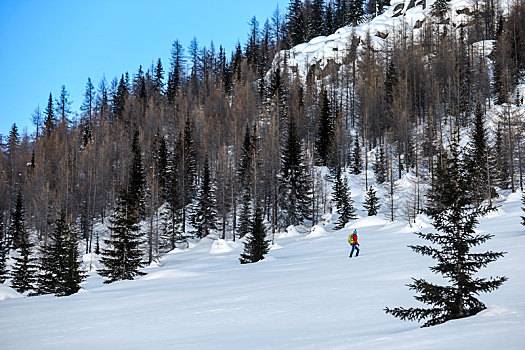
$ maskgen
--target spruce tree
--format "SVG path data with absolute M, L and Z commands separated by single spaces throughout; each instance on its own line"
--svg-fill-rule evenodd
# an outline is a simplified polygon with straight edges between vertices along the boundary
M 295 46 L 304 42 L 306 38 L 305 26 L 303 12 L 303 5 L 301 0 L 292 0 L 289 6 L 287 16 L 287 29 L 290 40 L 291 46 Z
M 384 151 L 384 149 L 381 145 L 379 148 L 379 155 L 376 154 L 376 157 L 373 166 L 375 177 L 377 183 L 380 184 L 384 183 L 386 180 L 386 159 Z
M 379 202 L 379 198 L 377 197 L 376 192 L 372 186 L 370 186 L 366 193 L 365 202 L 363 203 L 363 207 L 367 210 L 368 216 L 373 216 L 377 215 L 380 205 L 377 203 Z
M 199 238 L 203 238 L 209 235 L 212 230 L 217 230 L 216 221 L 217 221 L 216 198 L 215 198 L 213 181 L 211 175 L 208 159 L 206 158 L 204 163 L 203 176 L 195 210 L 193 221 L 195 222 L 196 236 Z
M 483 253 L 471 253 L 471 248 L 479 245 L 489 240 L 493 236 L 489 234 L 475 234 L 475 228 L 479 217 L 487 213 L 491 208 L 477 205 L 473 202 L 467 190 L 469 179 L 464 168 L 461 164 L 455 143 L 453 143 L 451 153 L 444 156 L 443 165 L 436 170 L 437 181 L 428 196 L 429 200 L 429 205 L 426 211 L 433 221 L 433 225 L 439 233 L 416 233 L 418 237 L 431 242 L 431 246 L 414 245 L 409 247 L 422 255 L 429 256 L 438 261 L 437 265 L 430 268 L 434 273 L 439 273 L 449 281 L 449 285 L 441 286 L 422 279 L 413 279 L 413 283 L 408 285 L 410 289 L 416 291 L 419 295 L 414 298 L 419 301 L 432 306 L 428 308 L 385 308 L 386 312 L 404 320 L 418 321 L 428 319 L 423 327 L 431 326 L 443 323 L 449 320 L 472 316 L 487 308 L 476 296 L 482 292 L 487 293 L 496 289 L 508 278 L 504 277 L 497 277 L 493 279 L 477 278 L 474 275 L 478 270 L 501 257 L 505 253 L 488 251 Z
M 352 174 L 357 175 L 361 173 L 362 164 L 361 153 L 361 149 L 358 134 L 354 139 L 354 148 L 352 156 L 352 161 L 353 159 L 352 166 Z
M 62 208 L 59 218 L 56 219 L 54 230 L 51 232 L 47 246 L 44 246 L 41 251 L 41 259 L 39 269 L 40 270 L 37 283 L 38 285 L 37 294 L 54 294 L 58 296 L 70 295 L 76 293 L 80 288 L 80 284 L 84 277 L 81 271 L 81 261 L 79 260 L 78 245 L 78 241 L 75 231 L 67 221 L 65 208 Z
M 268 253 L 269 249 L 269 242 L 266 238 L 266 229 L 263 222 L 263 216 L 262 209 L 257 205 L 255 212 L 254 218 L 251 224 L 250 233 L 247 237 L 244 246 L 244 251 L 241 255 L 240 260 L 241 264 L 254 263 L 264 259 L 264 256 Z
M 331 113 L 330 106 L 330 100 L 329 100 L 327 91 L 324 87 L 321 92 L 320 101 L 320 109 L 318 127 L 318 131 L 316 140 L 315 145 L 317 153 L 318 161 L 319 165 L 326 166 L 329 160 L 329 152 L 332 143 L 334 131 L 334 119 Z
M 282 221 L 285 227 L 292 225 L 297 225 L 310 218 L 310 206 L 311 200 L 310 185 L 301 143 L 297 133 L 295 118 L 292 114 L 289 118 L 288 129 L 288 136 L 283 148 L 281 158 L 281 167 L 279 177 L 279 193 Z
M 44 132 L 47 137 L 49 137 L 54 129 L 55 128 L 56 120 L 54 110 L 52 94 L 50 93 L 47 106 L 46 107 L 44 111 L 45 118 L 44 121 Z
M 341 172 L 341 167 L 338 167 L 336 173 L 336 180 L 334 184 L 333 191 L 334 200 L 336 204 L 337 211 L 339 215 L 339 219 L 335 228 L 337 230 L 344 228 L 347 223 L 351 220 L 356 219 L 355 213 L 356 209 L 353 205 L 353 200 L 351 199 L 351 195 L 350 190 L 346 176 Z
M 109 228 L 111 232 L 110 239 L 106 240 L 107 248 L 103 250 L 101 261 L 105 268 L 99 271 L 100 275 L 107 277 L 105 283 L 110 283 L 120 280 L 128 280 L 132 279 L 136 276 L 145 275 L 139 269 L 144 266 L 142 259 L 143 253 L 139 247 L 142 242 L 139 223 L 142 216 L 145 211 L 144 198 L 144 181 L 140 148 L 138 144 L 138 132 L 135 132 L 132 143 L 132 161 L 129 172 L 127 184 L 121 189 L 115 211 L 110 219 L 110 224 Z
M 475 119 L 473 129 L 471 132 L 471 140 L 468 147 L 468 154 L 467 171 L 470 178 L 470 188 L 472 196 L 476 203 L 480 203 L 484 200 L 489 198 L 495 191 L 490 185 L 488 157 L 488 145 L 486 131 L 481 107 L 480 98 L 478 97 L 476 108 Z
M 349 0 L 347 7 L 348 5 L 347 25 L 349 24 L 355 26 L 356 26 L 362 21 L 364 14 L 363 3 L 364 5 L 363 0 Z
M 241 157 L 239 163 L 237 176 L 241 191 L 240 196 L 241 204 L 241 208 L 239 220 L 239 227 L 238 231 L 240 237 L 244 237 L 250 230 L 250 219 L 252 215 L 251 211 L 252 207 L 252 196 L 251 185 L 253 181 L 253 174 L 254 150 L 253 137 L 250 132 L 248 124 L 247 126 L 241 152 Z
M 445 15 L 449 8 L 449 0 L 435 0 L 431 7 L 431 15 L 437 17 L 441 20 L 443 20 Z
M 25 225 L 25 211 L 23 205 L 23 199 L 20 191 L 18 191 L 15 210 L 12 216 L 10 231 L 11 237 L 17 237 L 17 247 L 18 257 L 14 257 L 15 263 L 12 268 L 11 275 L 12 278 L 11 287 L 21 293 L 35 289 L 36 275 L 36 269 L 35 258 L 31 256 L 33 245 L 30 240 L 30 238 Z

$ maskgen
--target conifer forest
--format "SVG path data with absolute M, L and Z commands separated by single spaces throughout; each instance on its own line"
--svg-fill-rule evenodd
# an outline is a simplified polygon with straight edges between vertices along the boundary
M 77 293 L 93 267 L 86 267 L 85 256 L 96 257 L 104 283 L 141 278 L 147 274 L 145 268 L 175 249 L 184 249 L 208 237 L 229 242 L 242 242 L 244 251 L 235 258 L 239 266 L 264 260 L 280 233 L 324 224 L 327 214 L 333 214 L 333 230 L 341 230 L 359 218 L 377 216 L 389 222 L 401 221 L 414 226 L 422 214 L 432 223 L 433 233 L 416 232 L 405 255 L 423 254 L 437 263 L 430 270 L 445 277 L 445 287 L 416 275 L 404 291 L 431 308 L 403 308 L 386 301 L 380 310 L 403 320 L 426 321 L 425 327 L 476 314 L 487 308 L 477 294 L 494 291 L 507 283 L 507 276 L 474 277 L 474 273 L 508 254 L 486 246 L 494 233 L 480 233 L 475 230 L 479 220 L 495 211 L 503 194 L 524 193 L 525 151 L 525 1 L 519 0 L 424 1 L 376 0 L 291 0 L 287 9 L 277 9 L 265 19 L 251 18 L 245 42 L 239 42 L 233 52 L 226 52 L 222 45 L 203 43 L 196 37 L 186 48 L 175 38 L 170 44 L 171 59 L 97 81 L 87 77 L 81 110 L 73 110 L 68 88 L 62 85 L 58 96 L 42 90 L 42 109 L 36 108 L 31 117 L 35 128 L 25 133 L 14 123 L 8 135 L 0 135 L 0 281 L 26 296 L 49 294 L 65 296 Z M 379 24 L 381 17 L 396 22 L 387 30 Z M 352 198 L 356 186 L 365 199 L 357 201 Z M 410 191 L 398 187 L 402 181 L 410 181 Z M 408 18 L 415 8 L 425 15 Z M 523 216 L 519 223 L 525 225 L 525 199 L 523 195 Z

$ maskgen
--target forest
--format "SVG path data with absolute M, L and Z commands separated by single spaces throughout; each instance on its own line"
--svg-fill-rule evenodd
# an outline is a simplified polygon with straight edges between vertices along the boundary
M 14 123 L 9 134 L 0 138 L 0 283 L 10 278 L 14 289 L 35 294 L 68 295 L 77 292 L 84 275 L 80 268 L 82 254 L 99 254 L 105 269 L 99 271 L 108 283 L 141 275 L 140 267 L 159 259 L 170 250 L 214 233 L 222 239 L 237 240 L 247 235 L 251 243 L 240 262 L 259 261 L 273 237 L 291 225 L 315 225 L 327 211 L 339 213 L 338 228 L 355 218 L 356 207 L 366 207 L 370 215 L 382 215 L 393 221 L 401 216 L 409 222 L 428 209 L 427 193 L 443 185 L 441 176 L 450 154 L 456 154 L 469 181 L 463 189 L 473 203 L 491 203 L 500 191 L 523 191 L 525 164 L 525 120 L 522 97 L 516 88 L 523 80 L 525 69 L 525 1 L 517 0 L 504 7 L 495 0 L 472 0 L 466 25 L 454 26 L 447 18 L 448 1 L 438 0 L 432 5 L 432 14 L 415 30 L 409 23 L 398 27 L 379 46 L 372 32 L 364 40 L 351 36 L 339 60 L 331 60 L 322 68 L 316 65 L 306 67 L 306 76 L 288 63 L 290 48 L 322 35 L 327 36 L 344 26 L 355 27 L 384 12 L 391 3 L 377 0 L 292 0 L 285 12 L 278 9 L 263 23 L 252 17 L 246 41 L 230 53 L 212 43 L 205 47 L 195 38 L 186 49 L 175 39 L 171 45 L 171 62 L 156 60 L 157 64 L 96 82 L 88 78 L 81 110 L 73 111 L 67 88 L 62 86 L 58 97 L 43 91 L 43 110 L 37 107 L 32 115 L 34 132 L 22 134 Z M 343 174 L 363 175 L 367 203 L 353 203 Z M 412 196 L 400 202 L 395 183 L 409 173 L 415 184 Z M 107 225 L 109 234 L 100 237 L 94 226 Z M 119 251 L 127 258 L 124 266 Z

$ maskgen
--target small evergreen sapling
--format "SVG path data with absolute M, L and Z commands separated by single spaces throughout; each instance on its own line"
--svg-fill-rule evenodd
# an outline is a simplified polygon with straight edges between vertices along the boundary
M 20 191 L 18 191 L 15 208 L 12 216 L 10 230 L 11 236 L 17 238 L 14 240 L 18 243 L 17 249 L 19 253 L 18 257 L 14 258 L 15 263 L 11 272 L 12 279 L 11 286 L 20 293 L 33 290 L 36 280 L 36 273 L 37 267 L 35 263 L 36 259 L 32 255 L 32 251 L 33 245 L 30 240 L 25 224 L 25 211 L 23 205 L 23 199 Z
M 353 205 L 353 201 L 350 196 L 351 196 L 350 190 L 348 186 L 348 182 L 346 177 L 341 172 L 340 166 L 337 170 L 336 181 L 333 188 L 334 194 L 334 200 L 336 204 L 337 211 L 340 216 L 337 224 L 334 229 L 338 230 L 344 228 L 347 223 L 352 220 L 356 219 L 355 213 L 356 209 Z
M 365 201 L 362 206 L 367 210 L 368 214 L 368 216 L 373 216 L 377 215 L 380 205 L 378 204 L 379 200 L 380 199 L 376 196 L 376 192 L 372 186 L 370 186 L 366 194 Z
M 251 230 L 251 234 L 247 235 L 244 247 L 244 251 L 241 255 L 240 260 L 241 264 L 252 263 L 257 262 L 264 259 L 264 256 L 268 253 L 269 249 L 269 242 L 266 238 L 266 229 L 263 222 L 263 215 L 261 207 L 257 207 L 255 211 L 255 215 L 252 224 Z

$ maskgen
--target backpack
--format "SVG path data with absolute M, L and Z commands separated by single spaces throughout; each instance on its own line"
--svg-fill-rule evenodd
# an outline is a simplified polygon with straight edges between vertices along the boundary
M 351 234 L 348 236 L 348 240 L 349 244 L 353 244 L 357 243 L 354 241 L 356 241 L 354 237 L 355 234 Z

